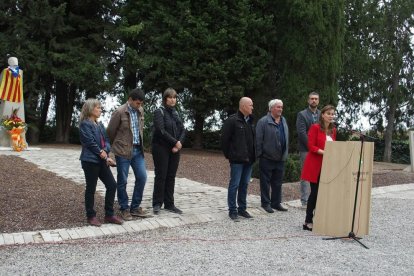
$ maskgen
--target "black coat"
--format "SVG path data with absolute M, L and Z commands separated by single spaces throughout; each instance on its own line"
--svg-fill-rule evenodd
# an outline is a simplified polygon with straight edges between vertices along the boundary
M 183 145 L 185 136 L 185 131 L 184 126 L 177 112 L 174 108 L 168 107 L 162 107 L 154 111 L 153 124 L 154 127 L 153 130 L 152 144 L 163 145 L 172 149 L 179 140 Z
M 253 119 L 250 115 L 247 122 L 246 122 L 242 113 L 239 110 L 237 113 L 232 115 L 225 121 L 222 129 L 221 144 L 223 152 L 226 158 L 232 163 L 253 163 L 255 160 L 255 134 L 253 122 Z

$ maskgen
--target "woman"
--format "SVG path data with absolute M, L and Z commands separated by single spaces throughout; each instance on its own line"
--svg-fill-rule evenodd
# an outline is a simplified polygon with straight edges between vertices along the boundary
M 164 209 L 179 214 L 183 212 L 174 205 L 174 196 L 175 178 L 179 163 L 180 153 L 185 136 L 185 130 L 182 122 L 179 117 L 175 107 L 177 99 L 177 92 L 173 89 L 168 87 L 163 94 L 163 106 L 158 109 L 154 112 L 154 127 L 152 143 L 152 154 L 153 158 L 155 175 L 153 197 L 153 210 L 154 214 L 158 214 L 164 203 Z
M 87 99 L 81 110 L 79 131 L 80 133 L 80 140 L 82 145 L 82 149 L 80 157 L 82 168 L 84 171 L 86 183 L 85 198 L 85 206 L 88 223 L 93 226 L 100 226 L 101 222 L 96 217 L 96 212 L 94 209 L 94 199 L 98 178 L 103 182 L 106 188 L 105 201 L 105 216 L 104 221 L 108 223 L 120 224 L 124 223 L 119 217 L 115 216 L 113 208 L 116 190 L 116 183 L 109 166 L 116 166 L 115 162 L 109 157 L 110 146 L 109 141 L 102 123 L 97 123 L 102 111 L 100 102 L 96 99 Z
M 310 182 L 311 191 L 308 199 L 307 206 L 305 224 L 303 224 L 303 230 L 307 230 L 312 231 L 313 225 L 313 213 L 316 206 L 320 174 L 321 170 L 325 144 L 328 141 L 336 141 L 336 129 L 334 125 L 335 107 L 331 105 L 327 105 L 321 110 L 321 114 L 319 119 L 319 123 L 311 125 L 308 134 L 308 146 L 309 152 L 306 157 L 301 175 L 301 179 L 305 180 Z

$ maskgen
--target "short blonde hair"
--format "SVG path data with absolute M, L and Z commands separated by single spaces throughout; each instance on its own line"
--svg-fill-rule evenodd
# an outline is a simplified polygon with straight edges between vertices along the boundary
M 86 100 L 82 107 L 80 117 L 80 121 L 82 121 L 90 118 L 93 110 L 96 107 L 101 105 L 100 101 L 94 98 L 90 98 Z

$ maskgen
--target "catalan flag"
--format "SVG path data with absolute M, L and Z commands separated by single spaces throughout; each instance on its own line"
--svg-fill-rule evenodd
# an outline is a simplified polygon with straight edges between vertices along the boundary
M 0 99 L 6 101 L 17 102 L 21 102 L 23 98 L 22 79 L 21 75 L 17 73 L 17 77 L 13 76 L 12 72 L 10 68 L 7 68 L 2 71 L 1 77 L 0 90 Z

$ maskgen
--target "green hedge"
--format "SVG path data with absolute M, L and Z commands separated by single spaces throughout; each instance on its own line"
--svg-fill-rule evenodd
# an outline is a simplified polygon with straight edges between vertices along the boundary
M 393 140 L 391 145 L 392 149 L 391 162 L 393 163 L 406 164 L 410 164 L 410 157 L 409 142 L 407 141 L 395 140 L 394 142 Z M 375 142 L 374 156 L 374 160 L 377 161 L 382 161 L 384 152 L 385 144 L 384 140 L 380 140 Z
M 202 143 L 203 149 L 212 150 L 221 150 L 220 140 L 221 138 L 221 131 L 205 131 L 203 134 L 203 139 Z M 187 148 L 191 148 L 193 144 L 194 136 L 194 132 L 192 131 L 187 131 L 186 136 L 186 138 L 183 147 Z

